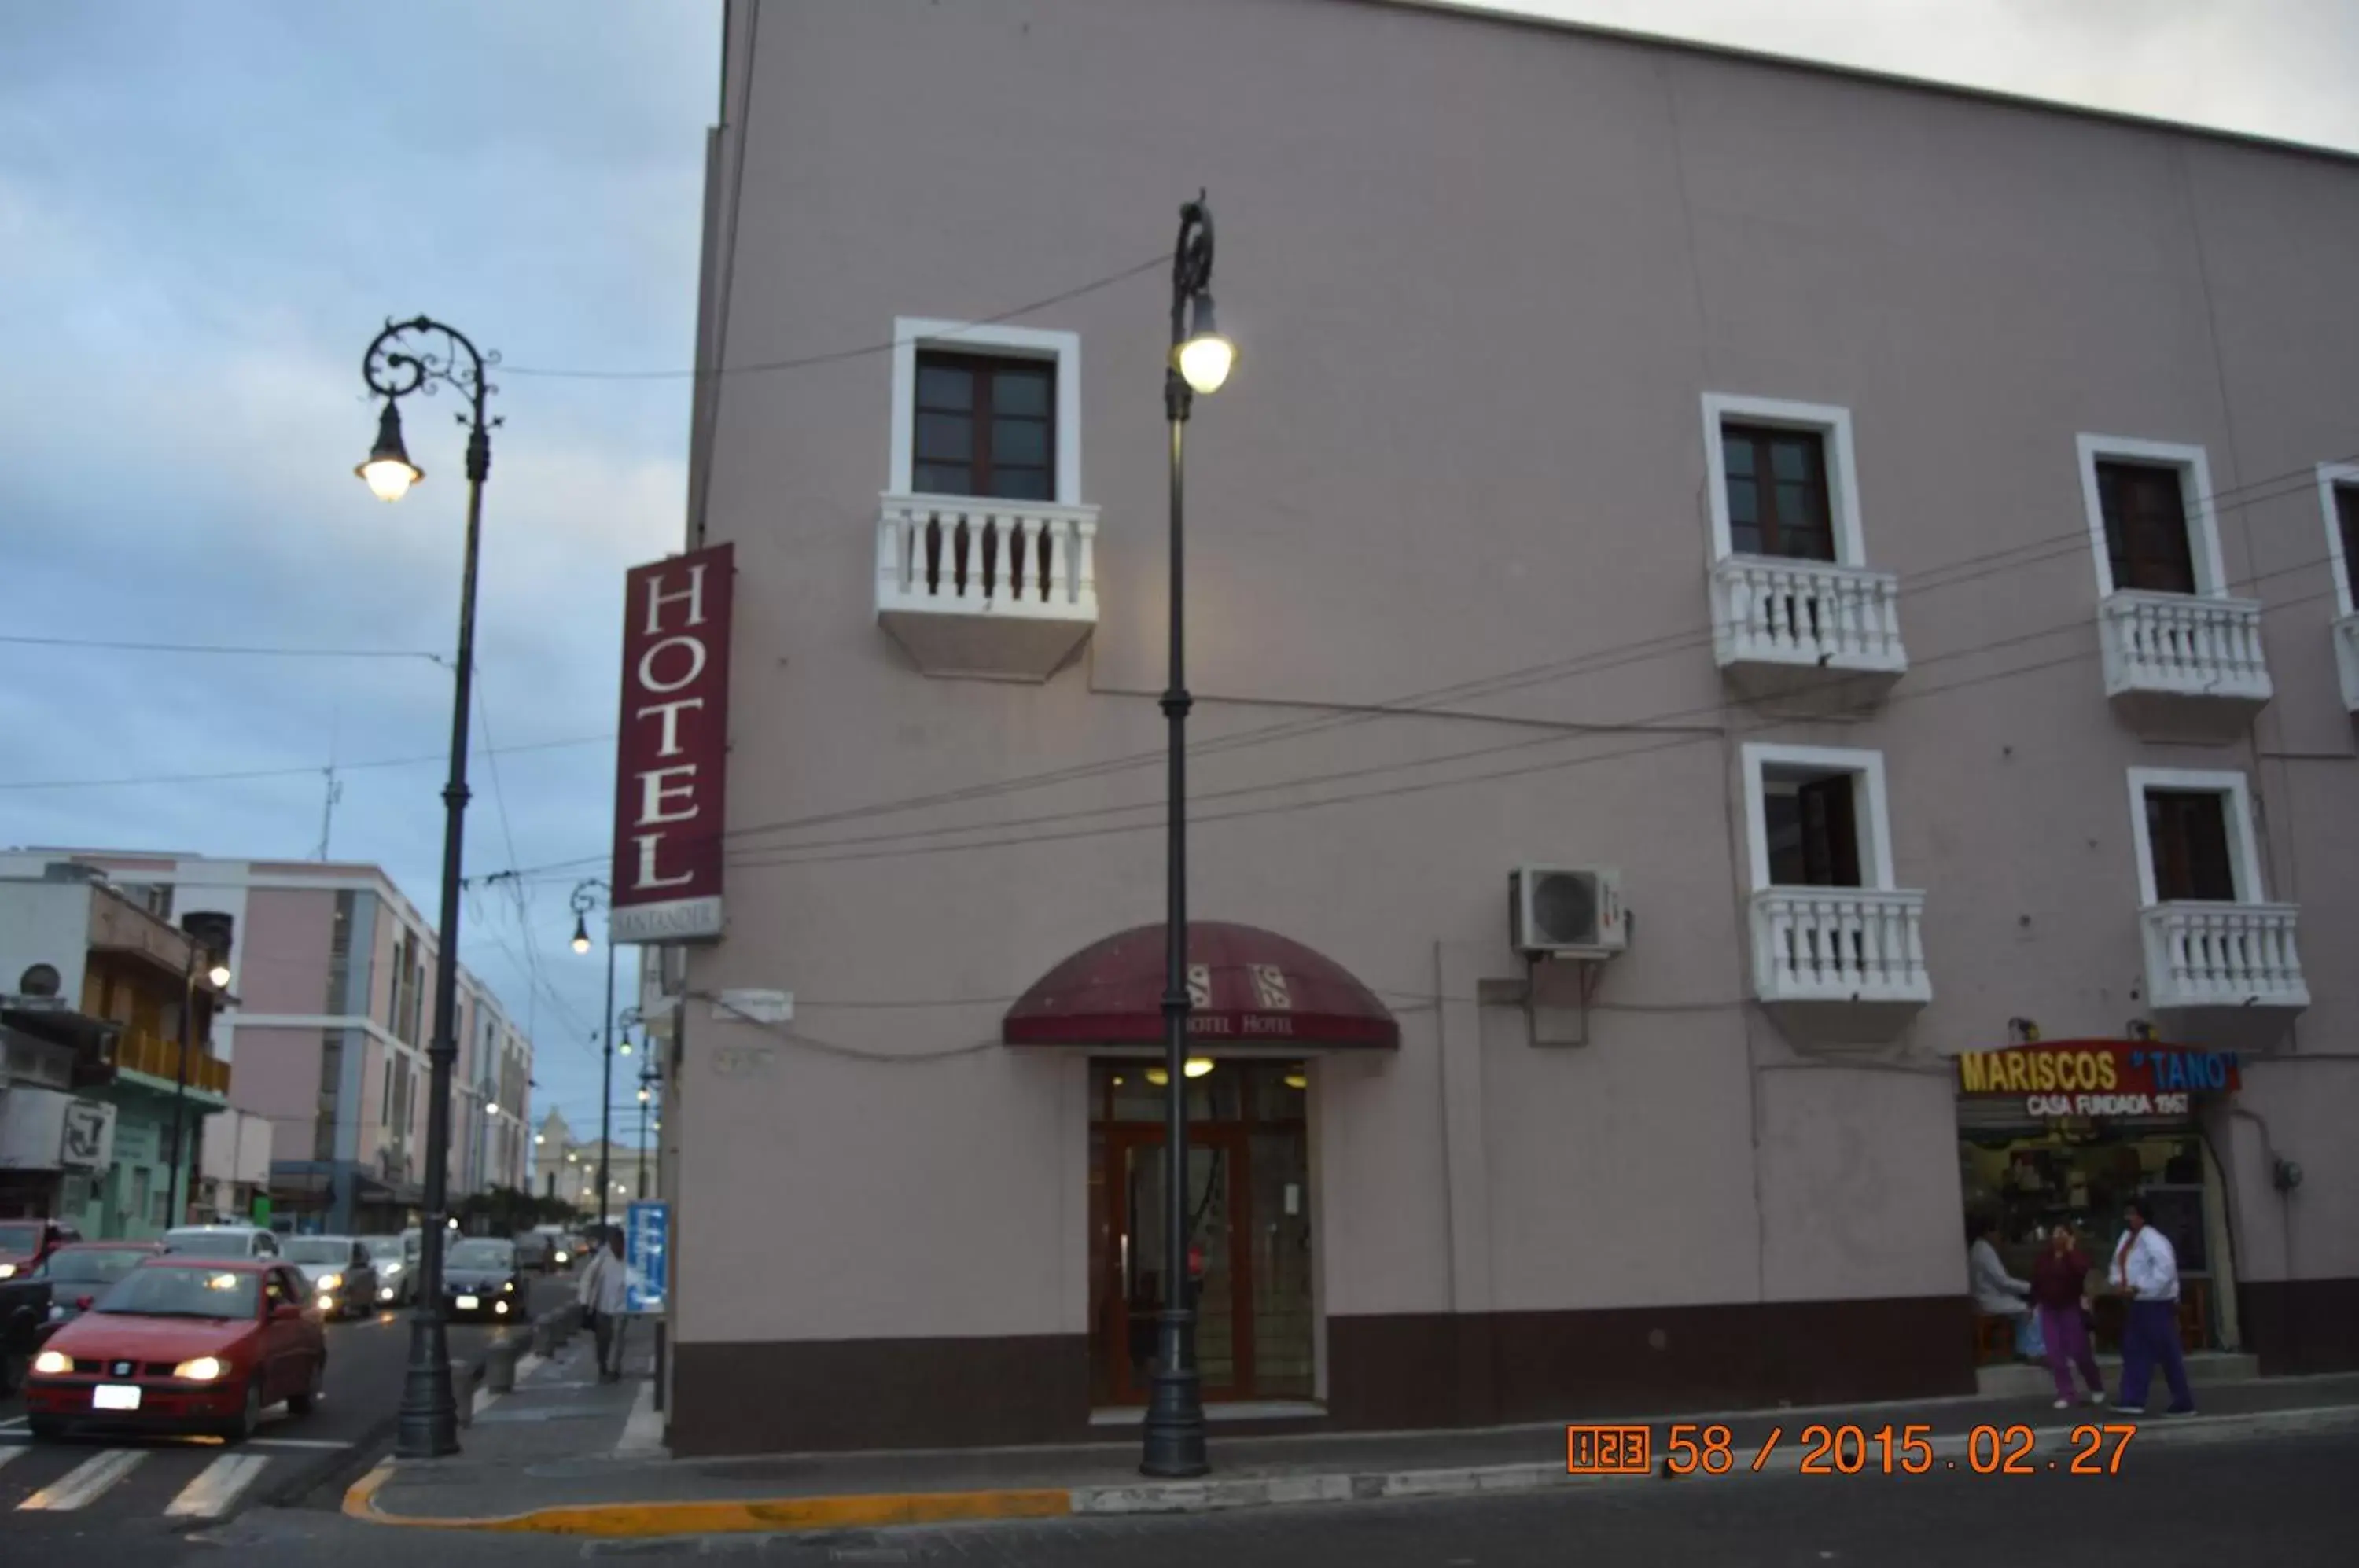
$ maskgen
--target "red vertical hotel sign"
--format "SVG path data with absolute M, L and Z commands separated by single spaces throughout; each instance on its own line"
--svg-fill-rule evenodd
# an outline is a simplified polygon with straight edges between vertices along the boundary
M 715 939 L 723 932 L 723 865 L 733 546 L 726 543 L 634 569 L 627 574 L 614 861 L 612 876 L 614 939 L 624 942 L 658 943 Z

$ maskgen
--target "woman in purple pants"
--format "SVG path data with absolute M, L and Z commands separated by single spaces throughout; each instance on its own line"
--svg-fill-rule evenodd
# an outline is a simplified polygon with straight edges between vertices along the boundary
M 2101 1373 L 2090 1344 L 2083 1314 L 2090 1263 L 2079 1247 L 2069 1224 L 2059 1223 L 2031 1272 L 2029 1300 L 2039 1314 L 2048 1364 L 2057 1388 L 2056 1409 L 2069 1408 L 2073 1399 L 2072 1367 L 2076 1363 L 2087 1384 L 2087 1402 L 2094 1406 L 2104 1401 Z

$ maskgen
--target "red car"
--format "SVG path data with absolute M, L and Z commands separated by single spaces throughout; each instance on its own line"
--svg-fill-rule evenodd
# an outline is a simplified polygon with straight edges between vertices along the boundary
M 81 1240 L 78 1231 L 71 1225 L 56 1221 L 34 1219 L 30 1220 L 0 1220 L 0 1279 L 20 1277 L 40 1264 L 56 1247 Z
M 214 1433 L 236 1442 L 253 1433 L 265 1409 L 284 1400 L 295 1414 L 309 1413 L 320 1397 L 327 1357 L 321 1320 L 298 1269 L 272 1259 L 212 1259 L 167 1254 L 140 1264 L 106 1290 L 90 1310 L 55 1331 L 34 1358 L 24 1391 L 28 1429 L 36 1440 L 57 1438 L 78 1426 Z

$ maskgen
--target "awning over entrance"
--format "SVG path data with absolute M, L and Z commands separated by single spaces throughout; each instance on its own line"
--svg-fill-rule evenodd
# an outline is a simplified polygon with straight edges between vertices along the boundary
M 1188 932 L 1190 1042 L 1203 1047 L 1332 1048 L 1397 1048 L 1398 1024 L 1372 992 L 1341 965 L 1297 942 L 1259 928 L 1232 922 L 1190 922 Z M 1160 923 L 1135 928 L 1094 943 L 1058 964 L 1011 1007 L 1003 1022 L 1003 1041 L 1009 1045 L 1152 1046 L 1162 1043 L 1166 927 Z

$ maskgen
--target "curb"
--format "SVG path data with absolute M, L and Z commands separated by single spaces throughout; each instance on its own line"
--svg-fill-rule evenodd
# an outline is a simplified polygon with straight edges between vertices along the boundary
M 375 1496 L 394 1474 L 395 1462 L 386 1459 L 345 1492 L 343 1514 L 374 1525 L 609 1538 L 687 1536 L 1093 1516 L 1185 1514 L 1260 1507 L 1516 1493 L 1567 1486 L 1613 1485 L 1671 1477 L 1664 1469 L 1614 1475 L 1569 1475 L 1561 1461 L 1490 1466 L 1326 1474 L 1093 1486 L 664 1502 L 644 1501 L 560 1506 L 490 1518 L 424 1518 L 386 1513 L 376 1508 Z M 2138 1421 L 2132 1443 L 2147 1446 L 2277 1435 L 2359 1424 L 2359 1404 L 2299 1410 Z M 1718 1481 L 1744 1475 L 1797 1475 L 1804 1454 L 1800 1443 L 1782 1443 L 1757 1470 L 1741 1466 Z M 2030 1429 L 2038 1452 L 2053 1454 L 2068 1446 L 2076 1423 Z M 1936 1460 L 1971 1459 L 1969 1432 L 1931 1440 Z M 2098 1422 L 2114 1411 L 2092 1410 Z

